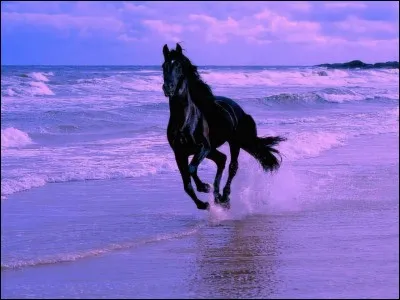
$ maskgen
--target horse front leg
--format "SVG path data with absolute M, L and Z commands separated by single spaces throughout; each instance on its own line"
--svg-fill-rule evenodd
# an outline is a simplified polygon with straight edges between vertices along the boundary
M 204 138 L 199 151 L 193 155 L 193 157 L 188 167 L 189 174 L 193 177 L 195 181 L 198 180 L 196 184 L 197 186 L 197 183 L 202 183 L 200 179 L 199 179 L 197 175 L 197 171 L 198 167 L 203 160 L 208 156 L 211 150 L 211 146 L 208 140 L 209 139 Z
M 208 202 L 204 202 L 198 199 L 196 195 L 192 186 L 191 181 L 188 164 L 188 156 L 182 153 L 179 153 L 175 152 L 175 157 L 177 165 L 181 174 L 185 192 L 188 194 L 195 203 L 198 209 L 205 210 L 209 208 L 209 204 Z
M 197 191 L 205 193 L 209 193 L 211 190 L 211 185 L 207 183 L 203 182 L 202 182 L 197 173 L 197 168 L 194 173 L 193 172 L 192 177 L 196 185 L 197 189 Z

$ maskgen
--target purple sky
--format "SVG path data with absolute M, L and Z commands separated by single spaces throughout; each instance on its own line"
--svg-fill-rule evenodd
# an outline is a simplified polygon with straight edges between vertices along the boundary
M 399 60 L 399 2 L 360 2 L 356 1 L 284 2 L 149 2 L 142 1 L 130 2 L 16 2 L 1 1 L 1 29 L 2 65 L 11 64 L 131 65 L 159 65 L 162 60 L 162 46 L 166 43 L 173 48 L 178 40 L 194 63 L 200 65 L 310 65 L 328 62 L 340 62 L 358 59 L 368 62 Z

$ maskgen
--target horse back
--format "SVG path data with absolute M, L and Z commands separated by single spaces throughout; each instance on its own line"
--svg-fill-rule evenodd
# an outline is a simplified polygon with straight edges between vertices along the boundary
M 245 115 L 245 114 L 244 110 L 233 100 L 229 98 L 221 96 L 215 96 L 215 102 L 218 104 L 223 106 L 228 112 L 232 114 L 233 113 L 235 118 L 239 120 Z

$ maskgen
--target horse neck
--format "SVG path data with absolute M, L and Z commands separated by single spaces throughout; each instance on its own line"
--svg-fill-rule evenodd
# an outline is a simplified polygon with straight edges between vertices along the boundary
M 197 119 L 201 117 L 201 111 L 193 101 L 190 92 L 189 94 L 189 89 L 186 89 L 186 93 L 184 95 L 171 97 L 169 98 L 170 116 L 170 121 L 180 126 L 187 126 L 189 119 L 193 118 Z
M 205 115 L 207 115 L 215 110 L 214 105 L 215 107 L 215 99 L 213 94 L 209 92 L 205 86 L 204 87 L 204 83 L 199 80 L 189 80 L 188 83 L 188 93 L 190 97 L 190 99 L 201 112 Z

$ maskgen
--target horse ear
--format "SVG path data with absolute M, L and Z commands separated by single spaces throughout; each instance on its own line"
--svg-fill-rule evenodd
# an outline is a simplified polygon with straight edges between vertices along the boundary
M 180 54 L 182 54 L 182 49 L 180 45 L 179 44 L 178 42 L 176 45 L 176 51 Z
M 163 51 L 164 59 L 167 60 L 169 52 L 169 50 L 167 45 L 166 43 L 163 47 Z

